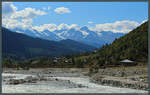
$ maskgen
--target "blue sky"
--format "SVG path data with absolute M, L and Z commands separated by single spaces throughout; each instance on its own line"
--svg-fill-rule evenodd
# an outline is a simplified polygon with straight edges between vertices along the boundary
M 42 10 L 42 8 L 50 6 L 51 8 L 52 9 L 48 10 L 45 11 L 49 13 L 46 15 L 40 16 L 36 18 L 35 17 L 34 23 L 35 25 L 39 25 L 47 23 L 53 23 L 58 24 L 63 23 L 72 24 L 87 25 L 89 20 L 95 23 L 96 24 L 103 23 L 112 22 L 120 20 L 133 20 L 139 22 L 139 23 L 148 18 L 148 3 L 146 2 L 38 2 L 34 3 L 30 2 L 14 2 L 14 5 L 19 9 L 17 10 L 22 10 L 27 7 L 35 8 L 38 9 Z M 72 13 L 64 14 L 58 14 L 53 11 L 53 10 L 58 7 L 65 7 L 72 11 L 70 12 Z
M 7 3 L 3 3 L 2 10 L 3 19 L 2 24 L 8 28 L 17 27 L 26 27 L 20 25 L 33 24 L 29 26 L 41 26 L 44 24 L 54 24 L 59 25 L 64 23 L 65 24 L 77 24 L 78 26 L 105 27 L 101 25 L 98 24 L 103 24 L 107 27 L 106 31 L 107 29 L 113 26 L 111 26 L 106 23 L 110 23 L 115 27 L 115 22 L 120 21 L 117 23 L 124 23 L 121 25 L 129 24 L 127 23 L 133 24 L 133 28 L 140 24 L 144 21 L 148 19 L 148 2 L 10 2 L 12 3 L 5 2 Z M 128 28 L 127 32 L 131 27 L 132 25 L 123 28 L 124 30 Z M 12 23 L 18 23 L 18 25 L 12 25 Z M 25 9 L 25 8 L 31 8 L 26 10 Z M 96 28 L 101 30 L 103 30 L 100 28 Z M 126 21 L 127 22 L 122 22 L 122 21 Z M 31 11 L 28 13 L 26 12 Z M 117 28 L 120 27 L 119 25 Z M 132 22 L 132 23 L 129 22 L 133 21 Z M 100 26 L 95 26 L 98 25 Z

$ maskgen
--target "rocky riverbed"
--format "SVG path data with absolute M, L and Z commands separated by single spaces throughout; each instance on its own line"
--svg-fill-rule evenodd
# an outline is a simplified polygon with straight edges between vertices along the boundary
M 144 91 L 148 90 L 148 67 L 146 66 L 135 66 L 131 67 L 116 67 L 103 69 L 99 69 L 99 72 L 93 75 L 92 74 L 91 80 L 92 82 L 97 83 L 102 85 L 106 85 L 118 87 L 131 88 L 133 89 L 146 90 Z
M 47 68 L 43 69 L 39 68 L 41 69 L 20 70 L 8 69 L 4 69 L 2 76 L 3 76 L 2 87 L 2 92 L 5 93 L 147 93 L 147 91 L 143 90 L 139 90 L 127 88 L 123 88 L 103 85 L 99 85 L 98 82 L 92 82 L 95 80 L 94 77 L 94 76 L 91 78 L 87 76 L 84 75 L 87 74 L 88 70 L 89 69 L 78 69 L 70 68 L 72 69 L 66 68 L 61 69 L 59 68 Z M 91 81 L 92 78 L 93 81 Z

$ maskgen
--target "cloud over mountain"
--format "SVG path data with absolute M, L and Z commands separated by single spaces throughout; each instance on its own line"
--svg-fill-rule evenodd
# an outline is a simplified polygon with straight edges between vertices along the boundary
M 58 25 L 54 24 L 45 24 L 38 26 L 33 26 L 32 28 L 38 31 L 50 30 L 48 31 L 52 32 L 56 30 L 68 30 L 72 28 L 76 29 L 74 30 L 78 30 L 81 28 L 76 24 L 70 24 L 70 25 L 62 23 L 63 24 Z
M 63 23 L 63 22 L 58 25 L 57 25 L 53 23 L 46 23 L 42 25 L 33 25 L 34 19 L 35 18 L 39 16 L 46 15 L 47 15 L 47 12 L 43 11 L 45 10 L 41 10 L 34 8 L 28 7 L 21 10 L 18 10 L 16 6 L 13 3 L 9 2 L 3 2 L 2 5 L 2 16 L 3 14 L 2 24 L 4 27 L 12 29 L 17 28 L 30 29 L 34 29 L 40 32 L 46 30 L 48 30 L 52 32 L 56 30 L 60 30 L 65 29 L 69 30 L 69 29 L 73 28 L 77 30 L 80 30 L 81 27 L 83 27 L 76 24 L 67 24 Z M 127 20 L 123 20 L 121 21 L 117 21 L 109 23 L 110 22 L 106 23 L 98 24 L 93 24 L 93 22 L 92 21 L 88 21 L 88 24 L 92 24 L 92 26 L 88 25 L 89 30 L 98 32 L 100 34 L 99 32 L 104 31 L 111 31 L 115 33 L 127 33 L 133 29 L 140 25 L 141 24 L 135 21 Z M 70 9 L 63 7 L 58 7 L 53 11 L 59 14 L 70 13 L 71 11 Z M 51 8 L 49 5 L 48 7 L 43 7 L 48 10 Z M 87 34 L 85 31 L 84 34 L 86 33 Z
M 119 37 L 130 31 L 138 26 L 143 22 L 140 23 L 136 21 L 132 20 L 123 20 L 111 22 L 103 23 L 102 24 L 100 20 L 98 23 L 96 21 L 89 19 L 86 20 L 88 26 L 86 26 L 85 22 L 84 24 L 80 23 L 82 19 L 80 16 L 80 14 L 76 13 L 77 11 L 71 10 L 65 6 L 66 7 L 53 7 L 55 8 L 53 12 L 50 13 L 52 14 L 48 14 L 48 10 L 52 9 L 51 6 L 43 6 L 39 8 L 35 7 L 35 8 L 30 7 L 18 8 L 13 3 L 9 2 L 3 2 L 2 5 L 2 25 L 7 28 L 14 31 L 35 37 L 38 37 L 49 40 L 56 40 L 56 41 L 64 39 L 70 39 L 81 42 L 85 43 L 89 43 L 89 45 L 95 46 L 97 47 L 102 45 L 106 43 L 111 43 L 114 39 Z M 64 15 L 60 15 L 60 14 L 64 14 L 66 13 L 70 13 L 73 15 L 78 15 L 73 18 L 72 19 L 71 15 L 65 17 Z M 79 23 L 78 24 L 71 22 L 73 21 L 67 20 L 70 18 L 73 20 L 75 17 Z M 55 23 L 55 20 L 53 23 L 53 17 L 56 17 L 59 23 Z M 38 24 L 36 21 L 37 19 L 40 20 Z M 42 16 L 42 18 L 39 17 Z
M 96 31 L 111 31 L 117 33 L 127 33 L 136 27 L 140 25 L 138 22 L 134 21 L 127 20 L 123 20 L 121 21 L 116 21 L 112 23 L 97 24 L 96 23 L 95 27 L 91 27 L 90 29 Z

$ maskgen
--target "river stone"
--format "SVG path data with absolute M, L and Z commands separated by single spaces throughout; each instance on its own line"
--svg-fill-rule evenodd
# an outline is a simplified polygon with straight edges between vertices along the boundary
M 12 79 L 8 80 L 8 83 L 7 84 L 15 85 L 24 83 L 26 82 L 22 79 Z

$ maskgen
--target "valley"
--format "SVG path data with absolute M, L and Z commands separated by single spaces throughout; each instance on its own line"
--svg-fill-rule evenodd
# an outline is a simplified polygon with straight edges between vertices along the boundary
M 2 93 L 8 94 L 21 93 L 35 94 L 38 93 L 85 93 L 122 93 L 126 94 L 127 93 L 148 94 L 148 82 L 149 84 L 148 75 L 148 48 L 149 45 L 148 40 L 148 2 L 45 2 L 12 2 L 2 1 L 2 29 L 1 27 L 2 45 L 2 59 L 1 63 L 2 69 Z
M 147 52 L 147 27 L 146 29 L 148 23 L 146 22 L 132 31 L 126 35 L 120 38 L 115 40 L 112 44 L 105 44 L 102 48 L 98 49 L 94 49 L 89 52 L 79 53 L 63 56 L 53 57 L 43 56 L 29 59 L 21 60 L 22 61 L 11 59 L 12 58 L 7 58 L 3 60 L 3 92 L 7 91 L 13 93 L 13 92 L 24 93 L 24 92 L 35 93 L 38 89 L 42 94 L 42 92 L 47 93 L 71 93 L 86 93 L 95 93 L 93 92 L 102 93 L 106 92 L 109 93 L 115 93 L 119 92 L 124 93 L 128 92 L 129 93 L 146 93 L 148 88 L 148 83 Z M 67 43 L 69 47 L 71 43 L 73 47 L 80 45 L 72 40 L 65 40 L 61 41 L 61 45 Z M 119 61 L 123 59 L 133 59 L 132 63 L 125 64 Z M 31 38 L 27 36 L 21 35 L 26 38 L 35 39 L 37 40 L 37 38 Z M 138 47 L 139 51 L 135 51 L 133 48 Z M 133 51 L 136 56 L 131 56 Z M 131 41 L 135 42 L 132 45 L 128 44 L 133 42 Z M 130 37 L 130 41 L 126 40 Z M 18 88 L 14 91 L 14 87 Z M 121 52 L 121 48 L 124 48 Z M 115 46 L 117 48 L 112 48 Z M 31 87 L 32 89 L 28 89 Z M 84 46 L 83 49 L 84 51 Z

